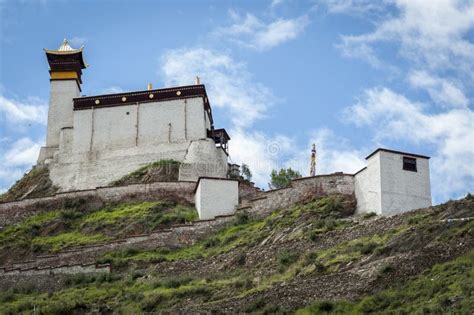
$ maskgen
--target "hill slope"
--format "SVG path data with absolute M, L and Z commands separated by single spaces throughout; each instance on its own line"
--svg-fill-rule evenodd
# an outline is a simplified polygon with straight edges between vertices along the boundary
M 61 287 L 46 291 L 21 286 L 0 292 L 0 313 L 16 313 L 35 309 L 44 314 L 127 313 L 154 312 L 188 313 L 293 312 L 303 313 L 340 312 L 364 313 L 388 311 L 397 312 L 465 313 L 474 308 L 474 225 L 473 220 L 450 220 L 474 216 L 474 201 L 472 197 L 388 218 L 370 216 L 353 217 L 354 205 L 348 197 L 335 195 L 324 197 L 285 209 L 281 209 L 262 219 L 252 219 L 244 213 L 239 213 L 232 224 L 189 246 L 147 250 L 131 249 L 111 251 L 102 255 L 96 262 L 112 264 L 112 273 L 107 275 L 74 275 Z M 91 232 L 111 237 L 116 233 L 126 233 L 127 229 L 96 225 L 92 228 L 87 225 L 88 220 L 81 217 L 58 232 L 40 224 L 41 237 L 51 237 L 75 231 L 87 235 Z M 15 238 L 4 239 L 2 252 L 16 250 Z M 99 210 L 86 216 L 97 218 L 104 214 Z M 42 247 L 43 251 L 63 250 L 62 248 Z M 23 239 L 28 248 L 35 237 Z M 138 214 L 133 220 L 143 221 Z M 5 227 L 3 234 L 14 227 Z M 36 255 L 29 249 L 29 257 Z M 153 217 L 160 216 L 152 211 Z

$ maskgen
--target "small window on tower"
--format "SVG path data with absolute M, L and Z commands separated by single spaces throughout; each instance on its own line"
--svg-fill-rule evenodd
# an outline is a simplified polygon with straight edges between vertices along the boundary
M 411 171 L 416 172 L 417 172 L 417 167 L 416 160 L 415 158 L 407 157 L 403 157 L 403 170 Z

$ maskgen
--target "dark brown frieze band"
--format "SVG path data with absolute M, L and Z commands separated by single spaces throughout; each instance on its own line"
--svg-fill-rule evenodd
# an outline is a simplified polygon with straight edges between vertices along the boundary
M 203 97 L 206 111 L 210 109 L 210 107 L 206 91 L 204 85 L 193 85 L 191 86 L 185 86 L 169 88 L 138 91 L 113 94 L 81 97 L 73 99 L 74 106 L 74 110 L 78 110 L 113 106 L 128 105 L 137 103 L 152 102 L 168 100 L 183 99 L 193 97 Z

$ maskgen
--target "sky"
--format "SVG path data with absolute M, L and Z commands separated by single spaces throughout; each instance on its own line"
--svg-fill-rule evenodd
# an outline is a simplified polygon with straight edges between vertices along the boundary
M 44 145 L 49 94 L 48 65 L 42 48 L 56 49 L 66 37 L 74 48 L 85 45 L 84 56 L 89 66 L 83 73 L 82 94 L 91 95 L 146 89 L 147 83 L 153 83 L 154 88 L 193 84 L 196 74 L 206 86 L 217 128 L 225 127 L 230 135 L 230 155 L 233 163 L 248 163 L 258 186 L 268 188 L 270 170 L 289 166 L 308 176 L 311 143 L 318 145 L 317 174 L 339 171 L 353 173 L 365 166 L 365 157 L 377 148 L 381 147 L 431 156 L 430 164 L 433 202 L 438 203 L 474 192 L 474 1 L 450 0 L 332 0 L 204 1 L 18 0 L 0 0 L 0 192 L 5 191 L 35 164 L 40 147 Z

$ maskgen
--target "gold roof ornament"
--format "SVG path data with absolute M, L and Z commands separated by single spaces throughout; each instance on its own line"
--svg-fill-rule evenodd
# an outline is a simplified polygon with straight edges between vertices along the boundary
M 69 41 L 65 38 L 62 43 L 57 50 L 44 49 L 45 52 L 52 54 L 62 54 L 60 55 L 67 54 L 73 54 L 78 53 L 83 51 L 84 47 L 85 46 L 81 46 L 79 49 L 75 49 L 73 48 L 69 45 Z
M 66 37 L 63 41 L 62 45 L 58 48 L 58 51 L 73 51 L 74 49 L 70 46 L 68 41 Z

